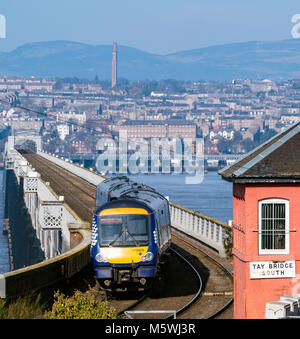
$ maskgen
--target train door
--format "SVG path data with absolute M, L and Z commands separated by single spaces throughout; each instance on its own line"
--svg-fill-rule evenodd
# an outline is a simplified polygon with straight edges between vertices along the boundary
M 155 237 L 157 240 L 157 244 L 159 253 L 160 253 L 161 247 L 161 241 L 160 228 L 160 224 L 159 215 L 156 211 L 155 216 L 155 233 L 156 237 Z
M 169 204 L 167 204 L 165 209 L 166 213 L 166 220 L 167 228 L 168 240 L 170 243 L 171 239 L 171 222 L 170 215 Z
M 157 213 L 158 215 L 159 221 L 159 225 L 160 243 L 160 247 L 163 248 L 165 247 L 169 240 L 168 237 L 168 231 L 167 218 L 166 211 L 162 207 Z

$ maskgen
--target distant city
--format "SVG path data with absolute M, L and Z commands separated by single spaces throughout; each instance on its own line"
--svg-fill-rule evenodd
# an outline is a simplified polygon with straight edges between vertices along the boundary
M 92 81 L 76 79 L 64 79 L 29 77 L 12 77 L 0 76 L 0 98 L 11 101 L 12 108 L 1 102 L 0 107 L 0 123 L 4 129 L 11 128 L 15 130 L 30 129 L 42 134 L 44 149 L 53 153 L 80 154 L 96 152 L 96 144 L 99 137 L 117 137 L 120 131 L 127 131 L 128 138 L 142 137 L 173 138 L 205 138 L 205 154 L 244 154 L 276 133 L 299 120 L 300 102 L 300 93 L 293 81 L 280 81 L 234 80 L 230 83 L 222 82 L 188 82 L 172 80 L 131 82 L 122 80 L 112 87 L 110 81 L 102 82 L 97 78 Z M 20 105 L 33 111 L 27 111 L 19 107 Z
M 198 156 L 204 153 L 206 157 L 206 168 L 218 168 L 236 160 L 236 156 L 245 154 L 277 133 L 299 120 L 299 86 L 296 81 L 280 80 L 269 80 L 237 79 L 230 81 L 219 81 L 147 80 L 131 81 L 119 77 L 119 58 L 117 42 L 114 42 L 111 52 L 111 80 L 100 80 L 97 74 L 93 80 L 76 78 L 55 78 L 30 76 L 0 76 L 0 122 L 2 129 L 0 136 L 0 148 L 4 146 L 5 136 L 9 133 L 14 135 L 26 130 L 43 136 L 43 150 L 78 160 L 75 155 L 82 155 L 81 161 L 90 161 L 89 165 L 96 168 L 95 159 L 97 154 L 105 152 L 112 153 L 117 142 L 124 138 L 128 141 L 138 138 L 149 139 L 153 138 L 162 139 L 171 152 L 178 151 L 178 147 L 182 150 L 187 147 L 183 140 L 190 139 L 192 154 Z M 103 138 L 111 140 L 99 148 L 99 141 Z M 204 149 L 198 147 L 197 141 L 201 138 L 204 142 Z M 175 138 L 183 141 L 180 146 L 173 144 Z M 163 155 L 159 155 L 161 164 Z M 230 157 L 224 155 L 235 155 Z

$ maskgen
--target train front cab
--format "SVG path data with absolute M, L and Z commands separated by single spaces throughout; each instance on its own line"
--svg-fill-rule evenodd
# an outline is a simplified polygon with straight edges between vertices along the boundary
M 141 290 L 149 287 L 153 279 L 157 273 L 157 263 L 159 259 L 158 233 L 155 224 L 155 214 L 141 203 L 127 201 L 122 203 L 120 200 L 111 202 L 103 206 L 95 212 L 93 224 L 98 226 L 98 240 L 95 245 L 91 248 L 92 260 L 96 276 L 101 286 L 106 289 L 113 290 L 125 290 L 137 288 Z

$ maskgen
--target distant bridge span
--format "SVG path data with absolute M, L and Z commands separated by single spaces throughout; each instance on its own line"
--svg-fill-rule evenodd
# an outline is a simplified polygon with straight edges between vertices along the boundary
M 13 130 L 12 135 L 8 137 L 8 140 L 6 144 L 6 148 L 5 153 L 9 152 L 9 150 L 14 149 L 18 146 L 22 146 L 24 144 L 28 144 L 28 142 L 30 142 L 34 145 L 35 151 L 38 149 L 42 149 L 42 137 L 34 130 Z

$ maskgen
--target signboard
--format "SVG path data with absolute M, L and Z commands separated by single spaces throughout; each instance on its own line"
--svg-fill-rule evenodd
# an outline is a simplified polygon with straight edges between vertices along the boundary
M 260 261 L 256 262 L 249 262 L 250 268 L 250 279 L 261 279 L 268 278 L 266 279 L 275 278 L 291 278 L 296 277 L 296 266 L 295 261 Z

